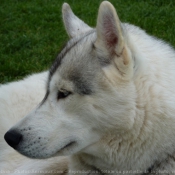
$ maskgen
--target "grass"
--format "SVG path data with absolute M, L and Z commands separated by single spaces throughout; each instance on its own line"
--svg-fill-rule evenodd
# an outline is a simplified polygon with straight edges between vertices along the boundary
M 4 83 L 15 80 L 20 79 L 26 75 L 35 72 L 39 72 L 48 69 L 62 45 L 68 39 L 62 22 L 61 11 L 61 7 L 64 1 L 62 0 L 32 0 L 28 1 L 20 0 L 1 0 L 0 3 L 0 77 L 0 83 Z M 159 37 L 175 46 L 175 2 L 174 0 L 125 0 L 109 0 L 116 8 L 119 16 L 122 22 L 126 22 L 134 24 L 146 30 L 150 34 Z M 74 12 L 78 16 L 91 26 L 95 26 L 98 9 L 101 0 L 86 1 L 82 0 L 67 0 L 66 2 L 70 4 Z

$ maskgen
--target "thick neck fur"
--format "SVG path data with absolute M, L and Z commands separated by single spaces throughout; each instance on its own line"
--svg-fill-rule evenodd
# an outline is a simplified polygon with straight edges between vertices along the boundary
M 175 126 L 175 106 L 174 108 L 175 100 L 175 78 L 174 72 L 175 62 L 173 59 L 175 55 L 174 51 L 167 45 L 149 36 L 138 28 L 124 23 L 125 28 L 128 30 L 129 38 L 131 33 L 132 35 L 130 39 L 132 43 L 136 43 L 140 47 L 130 46 L 135 52 L 136 65 L 135 63 L 136 71 L 133 82 L 136 93 L 134 115 L 136 116 L 129 116 L 134 118 L 134 123 L 132 128 L 126 132 L 119 133 L 114 130 L 104 135 L 99 142 L 89 147 L 86 152 L 75 156 L 78 156 L 85 163 L 102 171 L 105 170 L 114 170 L 116 174 L 122 174 L 119 172 L 128 171 L 132 172 L 126 174 L 142 174 L 142 172 L 146 172 L 149 168 L 154 166 L 154 170 L 159 167 L 162 170 L 169 170 L 172 168 L 161 167 L 160 159 L 163 163 L 168 158 L 170 162 L 175 150 L 174 146 L 175 144 Z M 165 53 L 164 50 L 168 50 Z

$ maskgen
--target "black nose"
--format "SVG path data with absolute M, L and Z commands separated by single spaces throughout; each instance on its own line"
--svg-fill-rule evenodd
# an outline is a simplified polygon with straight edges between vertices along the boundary
M 4 136 L 4 138 L 9 145 L 15 149 L 22 139 L 22 135 L 16 131 L 15 130 L 11 130 L 7 132 Z

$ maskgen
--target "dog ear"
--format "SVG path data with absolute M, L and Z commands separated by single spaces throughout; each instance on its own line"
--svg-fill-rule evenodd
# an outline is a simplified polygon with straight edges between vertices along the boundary
M 101 58 L 103 59 L 99 60 L 104 62 L 104 58 L 105 60 L 106 58 L 105 63 L 113 63 L 120 73 L 120 74 L 124 75 L 128 73 L 128 68 L 131 67 L 131 54 L 125 43 L 124 38 L 125 40 L 121 24 L 116 12 L 112 4 L 107 1 L 103 1 L 100 6 L 98 14 L 97 24 L 96 28 L 97 32 L 97 39 L 95 43 L 95 45 L 99 59 Z
M 68 34 L 71 38 L 76 36 L 77 35 L 85 33 L 89 31 L 90 30 L 92 30 L 92 28 L 90 27 L 81 20 L 76 16 L 75 16 L 70 7 L 67 3 L 64 3 L 62 7 L 62 14 L 65 27 Z

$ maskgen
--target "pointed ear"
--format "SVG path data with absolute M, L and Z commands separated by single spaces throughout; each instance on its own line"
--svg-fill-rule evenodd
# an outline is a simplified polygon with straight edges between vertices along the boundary
M 111 3 L 107 2 L 109 1 L 105 1 L 101 3 L 99 10 L 97 22 L 97 42 L 101 43 L 112 55 L 114 52 L 118 55 L 121 53 L 124 46 L 124 40 L 121 26 L 120 21 L 114 8 Z
M 75 37 L 77 35 L 85 33 L 93 29 L 90 27 L 81 20 L 76 16 L 75 16 L 70 7 L 67 3 L 64 3 L 62 7 L 62 11 L 63 21 L 67 32 L 70 38 L 71 37 Z
M 97 39 L 95 43 L 95 47 L 97 48 L 97 53 L 100 60 L 100 58 L 104 59 L 102 61 L 107 63 L 112 62 L 122 75 L 125 75 L 128 71 L 129 64 L 131 63 L 131 56 L 130 52 L 125 43 L 124 39 L 124 33 L 123 33 L 121 24 L 117 14 L 112 4 L 107 1 L 103 1 L 100 6 L 98 14 L 97 24 L 96 28 L 97 32 Z

